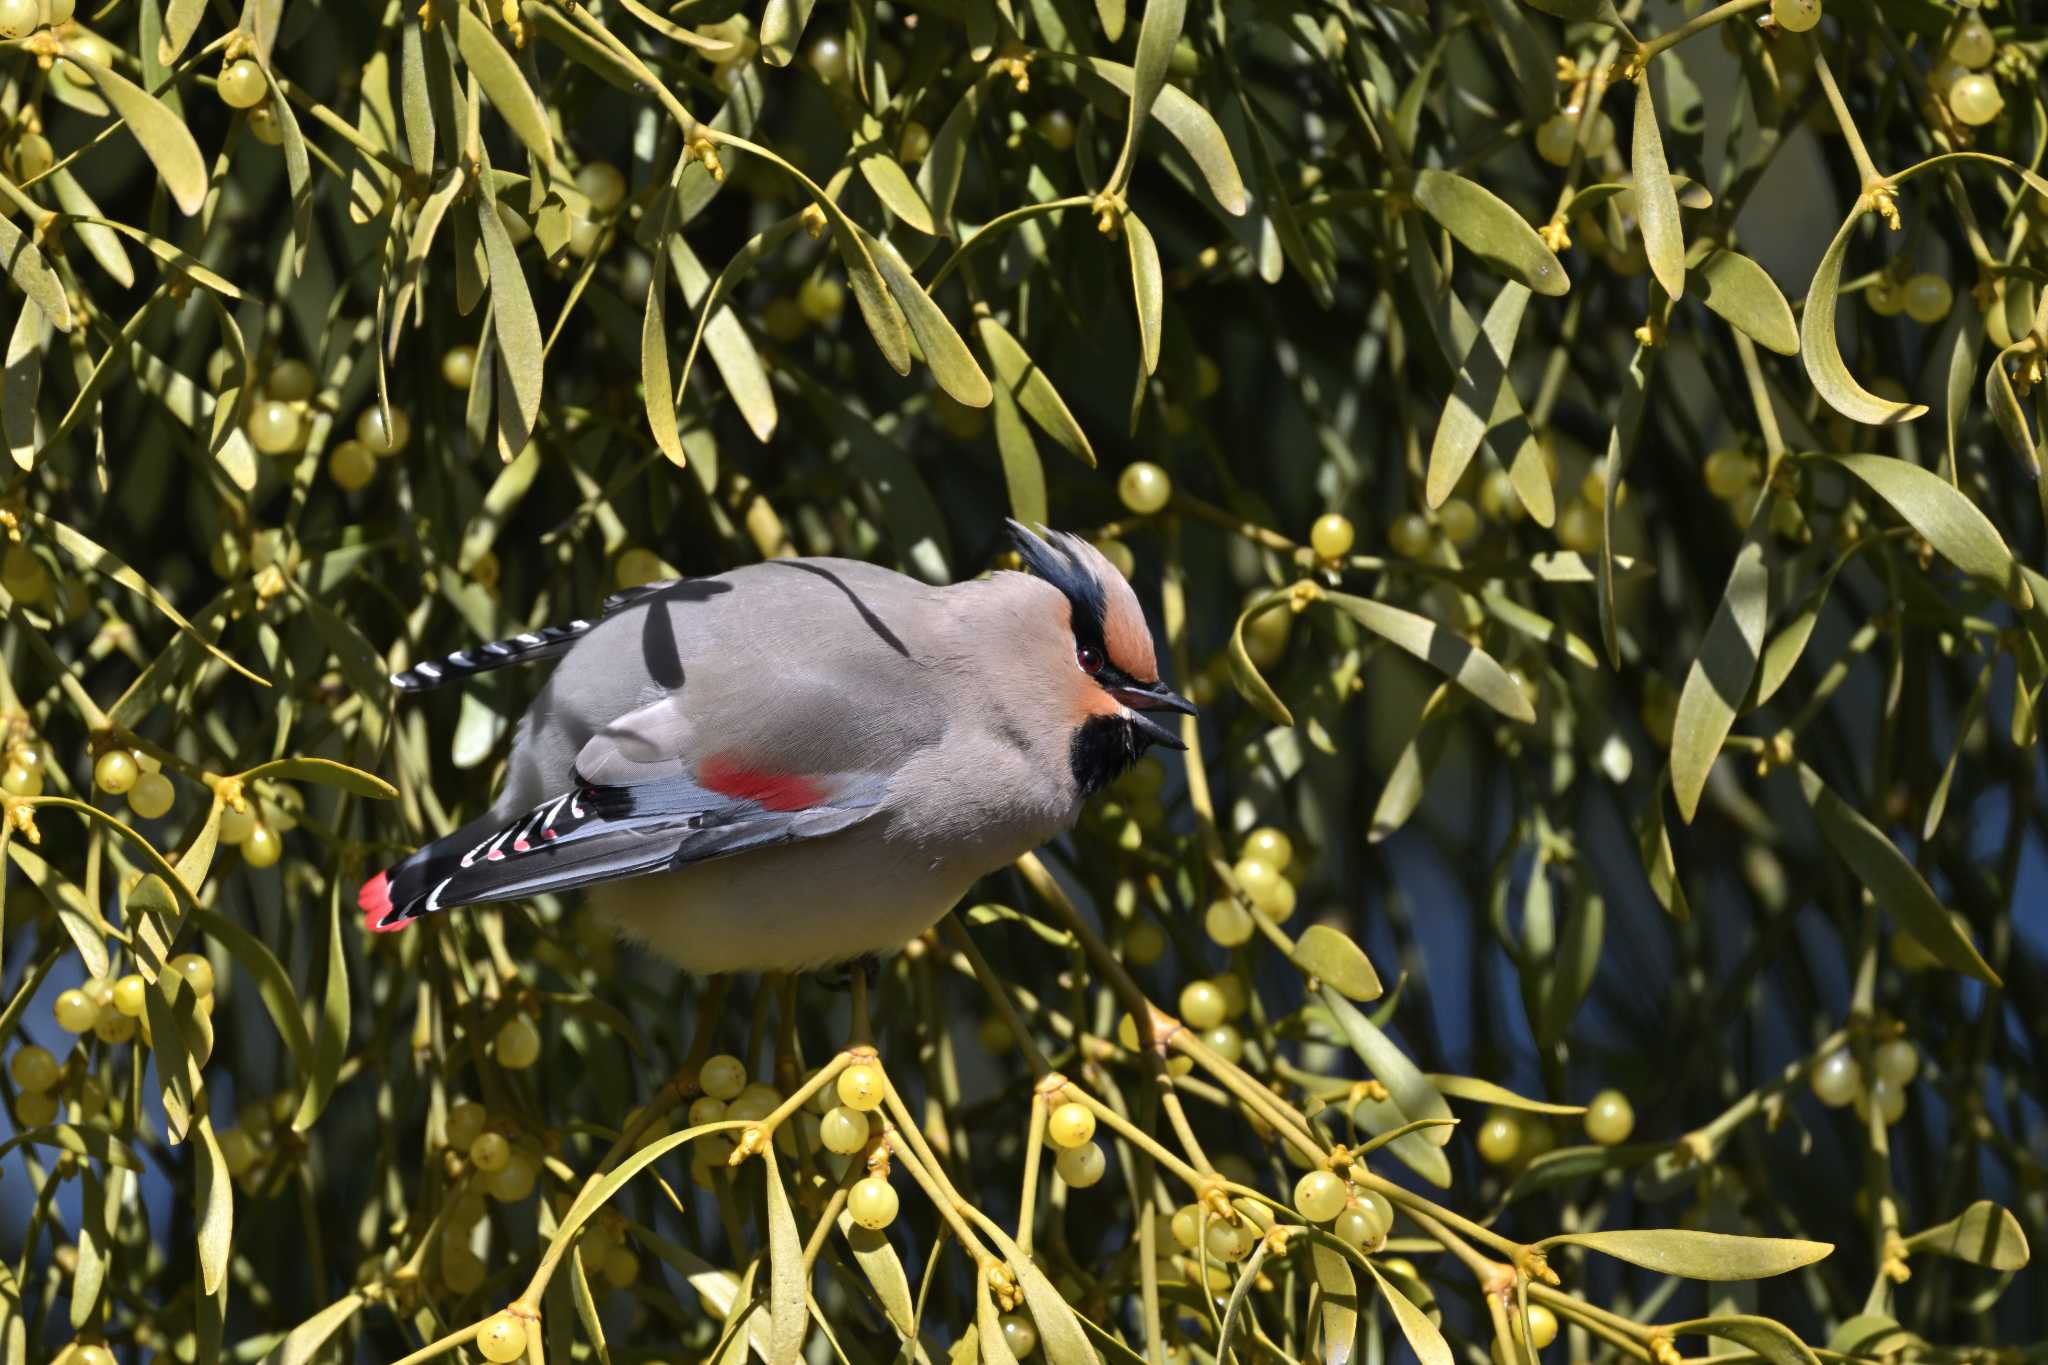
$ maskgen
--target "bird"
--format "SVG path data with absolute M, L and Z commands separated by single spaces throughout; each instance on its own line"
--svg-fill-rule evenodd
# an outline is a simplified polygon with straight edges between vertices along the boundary
M 1197 712 L 1162 681 L 1148 622 L 1130 583 L 1087 539 L 1010 520 L 1009 535 L 1029 573 L 1012 570 L 938 587 L 870 563 L 831 557 L 775 558 L 710 576 L 654 582 L 607 598 L 598 615 L 465 650 L 392 675 L 399 693 L 416 693 L 508 666 L 553 660 L 553 670 L 517 726 L 501 788 L 488 812 L 365 881 L 358 896 L 367 930 L 393 933 L 441 910 L 576 890 L 614 930 L 695 974 L 807 971 L 893 952 L 934 925 L 978 880 L 1074 827 L 1085 803 L 1157 747 L 1186 748 L 1167 717 Z

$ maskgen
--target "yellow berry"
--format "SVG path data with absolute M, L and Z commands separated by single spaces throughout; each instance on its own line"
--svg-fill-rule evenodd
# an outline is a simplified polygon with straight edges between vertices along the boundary
M 264 99 L 267 93 L 267 84 L 262 70 L 255 61 L 245 57 L 228 64 L 218 77 L 216 89 L 223 102 L 236 109 L 249 109 Z
M 1096 1126 L 1095 1115 L 1085 1106 L 1075 1102 L 1067 1102 L 1053 1110 L 1047 1121 L 1047 1136 L 1055 1146 L 1066 1149 L 1077 1148 L 1092 1141 Z
M 1565 548 L 1583 554 L 1590 554 L 1598 549 L 1603 539 L 1601 510 L 1582 501 L 1573 501 L 1559 512 L 1555 529 L 1558 540 Z
M 869 1063 L 855 1063 L 840 1073 L 837 1082 L 837 1091 L 842 1104 L 857 1111 L 870 1112 L 882 1106 L 886 1092 L 886 1080 L 880 1068 Z
M 449 1290 L 459 1296 L 470 1294 L 480 1288 L 487 1277 L 487 1271 L 482 1261 L 464 1245 L 444 1241 L 442 1245 L 441 1264 L 442 1279 Z
M 1088 1188 L 1099 1182 L 1106 1170 L 1106 1158 L 1100 1144 L 1089 1142 L 1084 1144 L 1065 1148 L 1059 1151 L 1055 1159 L 1055 1168 L 1061 1180 L 1071 1188 Z
M 1822 16 L 1821 0 L 1772 0 L 1771 9 L 1772 17 L 1778 27 L 1792 33 L 1804 33 L 1814 28 Z
M 255 404 L 248 417 L 247 428 L 251 441 L 262 454 L 275 455 L 290 453 L 298 448 L 304 436 L 304 417 L 301 409 L 296 404 L 274 399 L 266 399 Z
M 1310 536 L 1311 549 L 1322 559 L 1333 560 L 1341 558 L 1349 553 L 1355 542 L 1355 528 L 1349 519 L 1341 514 L 1331 513 L 1320 517 L 1313 523 Z
M 896 1217 L 899 1209 L 899 1199 L 897 1193 L 886 1178 L 879 1176 L 868 1176 L 856 1183 L 848 1194 L 847 1212 L 860 1226 L 873 1230 L 880 1230 L 890 1225 Z
M 774 341 L 785 344 L 795 341 L 802 335 L 809 321 L 798 300 L 786 297 L 776 297 L 763 305 L 761 316 L 762 327 Z
M 451 1148 L 467 1151 L 483 1133 L 488 1119 L 487 1111 L 483 1105 L 473 1100 L 460 1100 L 450 1107 L 445 1123 L 445 1131 L 448 1144 Z
M 640 1272 L 640 1261 L 636 1254 L 625 1246 L 615 1246 L 606 1253 L 602 1266 L 604 1277 L 618 1288 L 628 1288 L 638 1280 Z
M 1205 931 L 1211 940 L 1224 947 L 1237 947 L 1248 941 L 1256 930 L 1251 914 L 1233 899 L 1225 898 L 1214 901 L 1207 909 L 1204 918 Z
M 843 311 L 845 302 L 845 288 L 838 280 L 824 276 L 814 276 L 804 281 L 797 294 L 797 305 L 810 322 L 820 325 L 828 325 L 837 319 Z
M 1954 82 L 1948 94 L 1949 105 L 1956 118 L 1966 125 L 1979 126 L 1989 123 L 1998 117 L 2004 107 L 2004 99 L 1994 79 L 1980 72 L 1974 72 Z
M 1040 115 L 1035 124 L 1038 133 L 1056 152 L 1064 152 L 1072 148 L 1076 139 L 1076 129 L 1071 117 L 1063 111 L 1055 109 Z
M 25 1091 L 17 1095 L 15 1102 L 15 1115 L 21 1129 L 38 1128 L 55 1121 L 58 1111 L 58 1100 L 55 1095 L 42 1091 Z
M 373 404 L 359 415 L 355 428 L 357 438 L 375 454 L 381 457 L 393 456 L 402 452 L 408 445 L 411 433 L 409 417 L 404 410 L 394 405 L 391 409 L 388 427 L 379 407 Z
M 1237 1062 L 1243 1055 L 1244 1042 L 1242 1033 L 1233 1025 L 1224 1023 L 1202 1033 L 1202 1040 L 1205 1045 L 1228 1061 Z
M 1170 1220 L 1170 1232 L 1173 1239 L 1182 1249 L 1192 1251 L 1198 1244 L 1203 1210 L 1198 1205 L 1189 1204 L 1178 1208 Z
M 1920 273 L 1908 279 L 1903 290 L 1905 312 L 1915 321 L 1925 325 L 1932 325 L 1941 321 L 1948 315 L 1953 301 L 1953 291 L 1947 280 L 1933 273 Z
M 671 576 L 667 573 L 659 556 L 652 550 L 642 547 L 633 547 L 621 552 L 614 566 L 614 580 L 621 589 L 636 587 L 665 579 Z
M 1124 940 L 1124 959 L 1133 966 L 1146 967 L 1156 963 L 1164 954 L 1167 947 L 1166 935 L 1158 925 L 1149 920 L 1139 920 L 1127 930 Z
M 1595 1143 L 1605 1146 L 1612 1146 L 1627 1140 L 1633 1130 L 1635 1120 L 1632 1106 L 1625 1094 L 1615 1088 L 1600 1092 L 1591 1101 L 1584 1119 L 1585 1132 Z
M 1888 271 L 1880 275 L 1865 291 L 1865 299 L 1872 312 L 1881 317 L 1897 316 L 1904 308 L 1904 292 L 1900 281 Z
M 145 1012 L 147 1003 L 147 985 L 140 975 L 131 973 L 120 978 L 115 984 L 113 992 L 113 1005 L 121 1014 L 132 1018 L 141 1016 Z
M 10 544 L 5 552 L 4 565 L 0 565 L 0 582 L 17 601 L 28 604 L 38 603 L 49 594 L 51 583 L 50 574 L 42 561 L 26 545 Z
M 1427 553 L 1433 540 L 1433 532 L 1426 518 L 1418 513 L 1408 513 L 1397 519 L 1389 530 L 1389 545 L 1397 554 L 1407 558 L 1419 558 Z
M 1577 125 L 1574 118 L 1564 113 L 1551 114 L 1537 129 L 1534 136 L 1536 151 L 1543 160 L 1555 166 L 1564 166 L 1569 164 L 1577 142 Z
M 1947 56 L 1965 68 L 1978 69 L 1988 64 L 1994 55 L 1996 46 L 1994 35 L 1978 14 L 1972 11 L 1965 11 L 1964 16 L 1948 41 Z
M 730 1054 L 720 1054 L 707 1059 L 700 1072 L 700 1085 L 704 1094 L 728 1103 L 738 1097 L 747 1084 L 747 1069 L 739 1058 Z
M 1172 494 L 1171 480 L 1164 469 L 1152 462 L 1140 461 L 1127 466 L 1119 477 L 1118 492 L 1123 505 L 1132 513 L 1142 516 L 1155 514 L 1166 506 Z
M 14 763 L 8 765 L 0 779 L 0 789 L 15 797 L 25 798 L 41 795 L 44 785 L 44 776 L 41 768 Z
M 247 121 L 250 131 L 259 141 L 271 146 L 280 145 L 283 139 L 283 130 L 281 122 L 270 104 L 266 102 L 247 111 Z
M 899 142 L 899 160 L 906 165 L 912 165 L 922 161 L 928 155 L 932 142 L 931 131 L 923 124 L 914 120 L 905 124 Z
M 132 813 L 143 819 L 159 818 L 170 810 L 175 800 L 175 790 L 171 781 L 160 772 L 142 772 L 127 794 L 127 801 Z
M 825 84 L 832 85 L 842 83 L 848 75 L 848 59 L 843 44 L 837 37 L 828 35 L 816 40 L 807 51 L 806 60 L 819 80 Z
M 281 856 L 282 850 L 281 836 L 268 825 L 260 821 L 255 824 L 241 844 L 242 854 L 245 860 L 251 867 L 266 868 L 276 863 Z
M 40 1092 L 48 1090 L 56 1084 L 61 1071 L 53 1055 L 48 1050 L 30 1043 L 17 1049 L 10 1060 L 9 1073 L 17 1085 L 25 1091 Z
M 1857 1097 L 1862 1088 L 1862 1074 L 1860 1066 L 1848 1050 L 1843 1049 L 1830 1054 L 1814 1067 L 1810 1079 L 1810 1084 L 1817 1098 L 1826 1106 L 1838 1108 L 1848 1104 Z
M 1207 400 L 1219 392 L 1222 385 L 1222 374 L 1219 366 L 1212 358 L 1205 354 L 1198 354 L 1196 360 L 1196 392 L 1199 400 Z
M 120 749 L 110 749 L 101 755 L 95 766 L 95 785 L 108 794 L 118 795 L 126 793 L 133 787 L 140 772 L 139 767 L 130 753 Z
M 34 179 L 46 173 L 55 162 L 53 145 L 42 135 L 32 132 L 24 132 L 17 137 L 11 154 L 16 174 L 23 180 Z
M 1182 1019 L 1190 1026 L 1200 1031 L 1206 1031 L 1222 1023 L 1226 1017 L 1227 1007 L 1225 998 L 1220 990 L 1207 981 L 1196 981 L 1185 987 L 1179 996 L 1179 1007 Z
M 1512 1162 L 1522 1147 L 1522 1130 L 1519 1121 L 1512 1115 L 1497 1111 L 1485 1120 L 1477 1134 L 1477 1148 L 1482 1159 L 1493 1165 L 1504 1166 Z
M 83 990 L 69 989 L 59 995 L 53 1005 L 53 1012 L 58 1026 L 72 1033 L 83 1033 L 92 1028 L 99 1014 L 99 1006 Z
M 844 1105 L 833 1107 L 820 1121 L 820 1141 L 827 1151 L 842 1155 L 851 1155 L 865 1149 L 870 1137 L 871 1125 L 867 1113 Z
M 1901 1088 L 1912 1083 L 1917 1073 L 1919 1062 L 1918 1050 L 1910 1040 L 1896 1037 L 1881 1044 L 1875 1049 L 1872 1060 L 1874 1069 L 1879 1077 Z
M 476 1339 L 479 1351 L 489 1361 L 502 1365 L 517 1359 L 525 1353 L 527 1348 L 527 1330 L 522 1322 L 507 1312 L 500 1312 L 487 1321 Z
M 518 1203 L 530 1196 L 537 1182 L 539 1166 L 533 1156 L 515 1149 L 508 1155 L 505 1166 L 496 1171 L 486 1173 L 485 1188 L 492 1198 L 502 1203 Z
M 1872 1078 L 1864 1089 L 1857 1094 L 1854 1100 L 1854 1108 L 1858 1118 L 1867 1121 L 1874 1106 L 1885 1124 L 1896 1124 L 1904 1115 L 1907 1102 L 1905 1087 L 1880 1074 Z
M 1251 1230 L 1242 1223 L 1235 1223 L 1213 1217 L 1208 1224 L 1205 1240 L 1206 1249 L 1213 1258 L 1227 1262 L 1234 1262 L 1249 1254 L 1254 1238 Z
M 13 39 L 25 37 L 36 29 L 41 19 L 37 0 L 0 0 L 0 38 Z
M 479 1171 L 487 1174 L 503 1170 L 509 1164 L 511 1157 L 511 1146 L 503 1135 L 492 1132 L 483 1132 L 471 1143 L 467 1153 L 471 1162 Z
M 1515 490 L 1513 480 L 1506 471 L 1496 469 L 1488 472 L 1481 483 L 1479 492 L 1481 512 L 1490 520 L 1501 523 L 1523 520 L 1527 511 Z
M 139 1030 L 136 1019 L 115 1010 L 103 1008 L 93 1027 L 94 1035 L 103 1042 L 110 1044 L 121 1044 L 131 1041 Z
M 1344 1210 L 1349 1197 L 1345 1182 L 1331 1171 L 1314 1169 L 1301 1177 L 1294 1190 L 1294 1205 L 1304 1218 L 1317 1223 L 1330 1221 Z
M 1372 1218 L 1363 1210 L 1355 1206 L 1345 1208 L 1334 1220 L 1332 1230 L 1339 1239 L 1354 1247 L 1370 1248 L 1377 1236 Z
M 172 958 L 168 964 L 171 969 L 181 975 L 197 997 L 212 996 L 216 986 L 215 974 L 211 961 L 204 955 L 197 953 L 185 953 Z
M 345 491 L 356 492 L 368 486 L 375 478 L 377 459 L 365 444 L 355 440 L 344 440 L 336 445 L 329 458 L 329 473 L 334 482 Z
M 240 1176 L 249 1170 L 255 1163 L 258 1157 L 258 1151 L 254 1142 L 248 1134 L 239 1127 L 231 1127 L 217 1132 L 216 1139 L 229 1173 L 233 1176 Z
M 1754 459 L 1745 452 L 1735 447 L 1713 451 L 1706 460 L 1703 469 L 1704 479 L 1710 493 L 1721 500 L 1731 501 L 1746 494 L 1759 482 L 1760 472 Z
M 599 214 L 609 213 L 623 202 L 627 192 L 627 185 L 623 175 L 616 166 L 604 161 L 588 162 L 575 173 L 575 185 L 590 201 L 592 208 Z
M 541 1038 L 533 1022 L 521 1014 L 507 1020 L 500 1028 L 494 1041 L 494 1052 L 499 1065 L 512 1070 L 522 1070 L 532 1066 L 538 1059 L 541 1047 Z
M 450 348 L 441 358 L 440 373 L 444 383 L 457 390 L 467 390 L 473 381 L 477 354 L 475 346 L 465 343 Z
M 1542 1304 L 1530 1303 L 1527 1307 L 1527 1324 L 1528 1342 L 1536 1350 L 1543 1350 L 1554 1341 L 1558 1332 L 1558 1322 L 1552 1311 Z M 1511 1307 L 1510 1314 L 1514 1334 L 1519 1341 L 1524 1331 L 1522 1316 Z
M 999 1316 L 999 1327 L 1005 1342 L 1013 1356 L 1020 1360 L 1035 1351 L 1038 1341 L 1035 1327 L 1029 1318 L 1021 1314 L 1011 1313 Z
M 288 402 L 302 401 L 312 397 L 317 382 L 311 367 L 301 360 L 289 359 L 275 365 L 264 379 L 263 388 L 267 397 Z

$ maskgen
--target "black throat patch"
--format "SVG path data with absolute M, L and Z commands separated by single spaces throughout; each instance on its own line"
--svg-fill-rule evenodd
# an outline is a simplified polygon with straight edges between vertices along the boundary
M 1070 745 L 1070 768 L 1080 794 L 1085 798 L 1094 796 L 1135 765 L 1148 745 L 1132 724 L 1121 717 L 1104 715 L 1091 718 L 1075 730 Z

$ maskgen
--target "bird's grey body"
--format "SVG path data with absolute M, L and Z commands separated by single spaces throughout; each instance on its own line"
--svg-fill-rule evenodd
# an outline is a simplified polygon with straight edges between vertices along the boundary
M 385 933 L 452 906 L 583 889 L 600 916 L 692 971 L 797 970 L 897 947 L 935 923 L 978 879 L 1072 826 L 1086 800 L 1155 743 L 1181 745 L 1149 712 L 1193 709 L 1159 682 L 1149 630 L 1131 588 L 1099 552 L 1076 537 L 1012 528 L 1034 575 L 1009 572 L 939 588 L 869 564 L 826 558 L 780 560 L 627 592 L 607 603 L 601 617 L 460 652 L 394 676 L 410 692 L 516 663 L 559 660 L 517 730 L 503 789 L 490 812 L 369 880 L 359 895 L 367 927 Z
M 695 972 L 806 968 L 903 942 L 933 924 L 981 876 L 1072 826 L 1082 803 L 1059 736 L 1035 745 L 1014 708 L 1013 675 L 982 676 L 973 643 L 1015 637 L 1017 611 L 1059 591 L 1022 574 L 938 588 L 856 560 L 774 560 L 659 590 L 609 615 L 569 650 L 519 726 L 497 814 L 508 820 L 578 781 L 626 784 L 695 769 L 712 755 L 739 754 L 761 772 L 887 774 L 886 796 L 871 817 L 826 838 L 764 848 L 591 888 L 590 907 L 631 936 Z

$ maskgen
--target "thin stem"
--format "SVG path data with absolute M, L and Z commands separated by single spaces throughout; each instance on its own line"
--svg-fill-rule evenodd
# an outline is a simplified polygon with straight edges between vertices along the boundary
M 1749 10 L 1762 7 L 1770 0 L 1727 0 L 1722 4 L 1691 19 L 1678 28 L 1652 38 L 1639 49 L 1638 60 L 1645 65 L 1657 55 L 1697 34 Z

